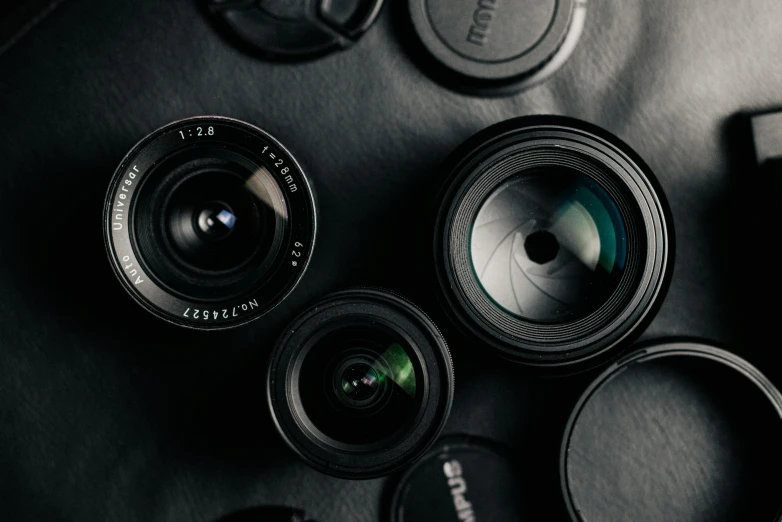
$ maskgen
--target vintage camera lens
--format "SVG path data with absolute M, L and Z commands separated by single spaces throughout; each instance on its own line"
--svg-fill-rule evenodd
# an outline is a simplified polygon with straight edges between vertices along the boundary
M 268 395 L 273 416 L 280 432 L 291 448 L 313 467 L 329 474 L 351 478 L 367 478 L 385 475 L 413 461 L 423 454 L 440 433 L 449 412 L 453 393 L 453 370 L 446 344 L 439 331 L 426 315 L 404 299 L 382 290 L 359 289 L 332 294 L 297 318 L 278 341 L 270 362 L 268 378 Z
M 444 301 L 456 322 L 507 357 L 532 366 L 577 369 L 577 365 L 591 366 L 609 357 L 649 320 L 667 285 L 672 263 L 671 219 L 661 191 L 650 170 L 631 148 L 606 131 L 575 119 L 551 116 L 534 116 L 507 121 L 480 132 L 455 151 L 445 164 L 447 177 L 434 230 L 435 262 Z
M 241 121 L 220 117 L 198 117 L 171 123 L 147 136 L 130 151 L 116 171 L 108 192 L 104 215 L 106 245 L 116 273 L 128 292 L 144 307 L 157 316 L 180 325 L 202 329 L 219 329 L 243 324 L 266 313 L 290 293 L 306 269 L 314 244 L 316 222 L 314 200 L 306 177 L 295 159 L 280 143 L 260 129 Z

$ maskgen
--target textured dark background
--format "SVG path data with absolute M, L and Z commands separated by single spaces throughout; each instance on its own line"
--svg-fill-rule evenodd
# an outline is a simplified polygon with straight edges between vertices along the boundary
M 303 64 L 271 64 L 237 51 L 219 35 L 193 0 L 66 0 L 42 5 L 48 14 L 21 35 L 3 25 L 4 44 L 0 49 L 0 486 L 1 519 L 12 521 L 207 521 L 243 507 L 270 502 L 300 506 L 322 522 L 370 522 L 381 517 L 387 480 L 353 482 L 325 477 L 299 463 L 276 436 L 265 405 L 263 376 L 271 342 L 286 321 L 319 295 L 357 283 L 385 284 L 419 301 L 443 322 L 430 303 L 433 281 L 426 279 L 428 255 L 410 248 L 409 234 L 431 205 L 429 187 L 439 164 L 458 143 L 483 127 L 509 117 L 535 113 L 560 113 L 600 124 L 634 146 L 655 171 L 671 203 L 677 235 L 677 259 L 669 294 L 644 338 L 674 335 L 700 336 L 734 347 L 781 383 L 779 343 L 766 319 L 775 311 L 759 300 L 778 268 L 769 247 L 757 241 L 764 190 L 742 145 L 742 123 L 731 116 L 782 105 L 782 4 L 776 0 L 592 1 L 582 42 L 564 68 L 547 83 L 510 98 L 486 99 L 455 94 L 430 80 L 405 53 L 409 31 L 398 18 L 399 0 L 390 0 L 376 25 L 350 50 Z M 319 197 L 321 226 L 311 267 L 295 293 L 273 313 L 247 327 L 220 334 L 194 333 L 160 323 L 132 302 L 114 278 L 103 251 L 100 218 L 104 193 L 116 163 L 139 138 L 169 121 L 198 114 L 219 114 L 247 120 L 271 132 L 292 150 L 313 180 Z M 453 336 L 458 391 L 447 431 L 489 436 L 518 450 L 532 480 L 521 491 L 544 520 L 556 520 L 559 511 L 556 454 L 568 409 L 591 376 L 539 381 Z

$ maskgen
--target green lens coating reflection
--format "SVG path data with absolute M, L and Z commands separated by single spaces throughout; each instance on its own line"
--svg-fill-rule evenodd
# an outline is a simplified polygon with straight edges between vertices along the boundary
M 402 346 L 398 343 L 394 343 L 382 353 L 379 359 L 385 363 L 388 373 L 386 374 L 378 370 L 378 382 L 381 383 L 387 378 L 398 385 L 406 393 L 411 397 L 415 397 L 416 391 L 416 379 L 412 361 Z

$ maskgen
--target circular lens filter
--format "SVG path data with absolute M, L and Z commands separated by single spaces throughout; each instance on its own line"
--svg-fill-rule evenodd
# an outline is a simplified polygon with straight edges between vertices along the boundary
M 601 520 L 642 520 L 650 522 L 683 522 L 774 521 L 782 500 L 782 444 L 782 394 L 755 368 L 746 361 L 725 350 L 694 342 L 667 342 L 641 348 L 612 365 L 592 383 L 582 396 L 570 418 L 561 449 L 561 480 L 564 497 L 573 522 L 591 522 Z

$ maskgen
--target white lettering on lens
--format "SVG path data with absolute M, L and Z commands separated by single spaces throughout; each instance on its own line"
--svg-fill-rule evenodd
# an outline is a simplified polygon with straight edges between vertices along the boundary
M 124 209 L 120 208 L 126 204 L 122 200 L 126 199 L 128 195 L 123 193 L 119 193 L 116 203 L 114 221 L 112 225 L 114 231 L 122 230 L 123 224 L 118 222 L 123 220 L 122 215 Z M 120 184 L 121 191 L 127 193 L 128 191 L 127 187 L 132 185 L 133 181 L 132 180 L 136 178 L 137 174 L 140 173 L 136 165 L 134 165 L 127 175 L 127 179 L 124 180 L 124 185 Z
M 284 177 L 284 180 L 288 186 L 290 192 L 295 192 L 297 191 L 297 187 L 295 183 L 293 183 L 293 177 L 289 175 L 288 175 Z
M 139 276 L 137 276 L 138 272 L 137 269 L 133 268 L 133 263 L 129 263 L 123 267 L 128 273 L 131 278 L 136 277 L 134 284 L 137 285 L 145 281 Z M 123 262 L 129 262 L 129 256 L 123 256 Z
M 466 481 L 462 475 L 462 469 L 460 463 L 456 460 L 452 460 L 443 464 L 443 471 L 448 480 L 448 484 L 458 519 L 464 522 L 476 522 L 476 518 L 470 502 L 466 500 L 465 494 L 467 491 L 467 486 Z
M 194 309 L 192 316 L 187 314 L 192 310 L 188 307 L 184 312 L 182 316 L 194 319 L 200 319 L 206 321 L 216 321 L 222 319 L 228 319 L 231 317 L 238 317 L 240 311 L 243 312 L 250 311 L 259 306 L 256 298 L 252 300 L 232 307 L 232 313 L 229 317 L 229 309 L 215 310 L 206 310 Z M 136 283 L 137 284 L 144 281 L 138 277 Z M 134 275 L 135 269 L 131 271 L 131 275 Z M 133 265 L 129 264 L 127 268 Z

